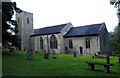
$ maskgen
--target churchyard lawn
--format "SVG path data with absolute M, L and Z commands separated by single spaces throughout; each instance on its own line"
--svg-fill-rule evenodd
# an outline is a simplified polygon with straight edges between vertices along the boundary
M 56 59 L 54 59 L 52 58 L 52 54 L 49 55 L 49 59 L 44 59 L 44 54 L 43 52 L 40 56 L 38 53 L 33 53 L 33 59 L 31 60 L 27 60 L 27 52 L 23 51 L 8 52 L 10 51 L 7 49 L 3 49 L 2 52 L 2 75 L 5 76 L 116 76 L 120 75 L 120 64 L 116 63 L 117 60 L 118 62 L 118 57 L 114 56 L 110 56 L 110 63 L 115 65 L 116 66 L 111 66 L 110 69 L 111 73 L 106 73 L 100 70 L 104 70 L 104 66 L 98 65 L 95 66 L 96 71 L 92 71 L 88 69 L 88 64 L 84 63 L 87 62 L 93 62 L 106 63 L 106 59 L 96 58 L 97 59 L 92 59 L 92 56 L 82 55 L 77 55 L 77 57 L 72 56 L 74 55 L 66 54 L 56 54 Z

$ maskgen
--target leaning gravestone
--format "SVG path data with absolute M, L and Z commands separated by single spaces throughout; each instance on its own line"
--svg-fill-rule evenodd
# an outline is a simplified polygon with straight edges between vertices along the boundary
M 74 57 L 77 57 L 77 53 L 75 51 L 74 53 Z
M 27 59 L 30 60 L 33 58 L 33 51 L 31 50 L 29 51 L 27 51 Z
M 44 55 L 44 59 L 49 59 L 49 53 L 45 53 Z

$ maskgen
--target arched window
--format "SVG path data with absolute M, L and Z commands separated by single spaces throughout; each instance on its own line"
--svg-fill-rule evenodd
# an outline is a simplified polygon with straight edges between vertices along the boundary
M 90 40 L 88 39 L 86 39 L 86 48 L 90 48 Z
M 69 40 L 69 48 L 73 48 L 73 45 L 72 40 Z
M 43 39 L 44 38 L 40 37 L 40 49 L 43 49 Z
M 50 38 L 50 48 L 53 49 L 57 49 L 57 37 L 56 39 L 55 35 L 52 35 Z

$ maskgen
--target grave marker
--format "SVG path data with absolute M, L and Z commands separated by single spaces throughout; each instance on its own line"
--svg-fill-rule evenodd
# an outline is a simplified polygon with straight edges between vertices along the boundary
M 55 58 L 56 60 L 56 56 L 54 51 L 52 56 L 54 60 Z
M 94 60 L 94 55 L 92 57 Z
M 75 51 L 74 53 L 74 57 L 77 57 L 77 53 Z
M 33 51 L 31 50 L 29 51 L 27 51 L 27 59 L 30 60 L 33 58 Z
M 44 55 L 44 59 L 49 59 L 49 53 L 45 53 Z

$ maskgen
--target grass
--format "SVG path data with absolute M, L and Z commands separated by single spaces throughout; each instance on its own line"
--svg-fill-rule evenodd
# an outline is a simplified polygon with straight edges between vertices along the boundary
M 105 59 L 95 58 L 97 59 L 92 59 L 92 56 L 77 55 L 76 59 L 75 57 L 74 59 L 73 55 L 65 54 L 56 54 L 56 59 L 52 59 L 52 55 L 50 55 L 50 59 L 43 59 L 44 54 L 42 53 L 41 55 L 37 54 L 33 54 L 33 60 L 27 60 L 27 53 L 24 51 L 9 52 L 9 50 L 7 49 L 3 49 L 2 52 L 2 65 L 3 71 L 2 75 L 5 76 L 116 76 L 120 74 L 120 71 L 117 70 L 120 70 L 120 64 L 117 64 L 116 61 L 118 61 L 118 57 L 114 56 L 110 56 L 110 63 L 116 65 L 111 67 L 110 66 L 111 73 L 106 73 L 102 71 L 92 71 L 88 70 L 88 64 L 84 63 L 87 62 L 95 62 L 106 63 L 106 61 Z M 104 68 L 104 67 L 100 65 L 96 65 L 95 68 L 96 69 L 103 70 Z

